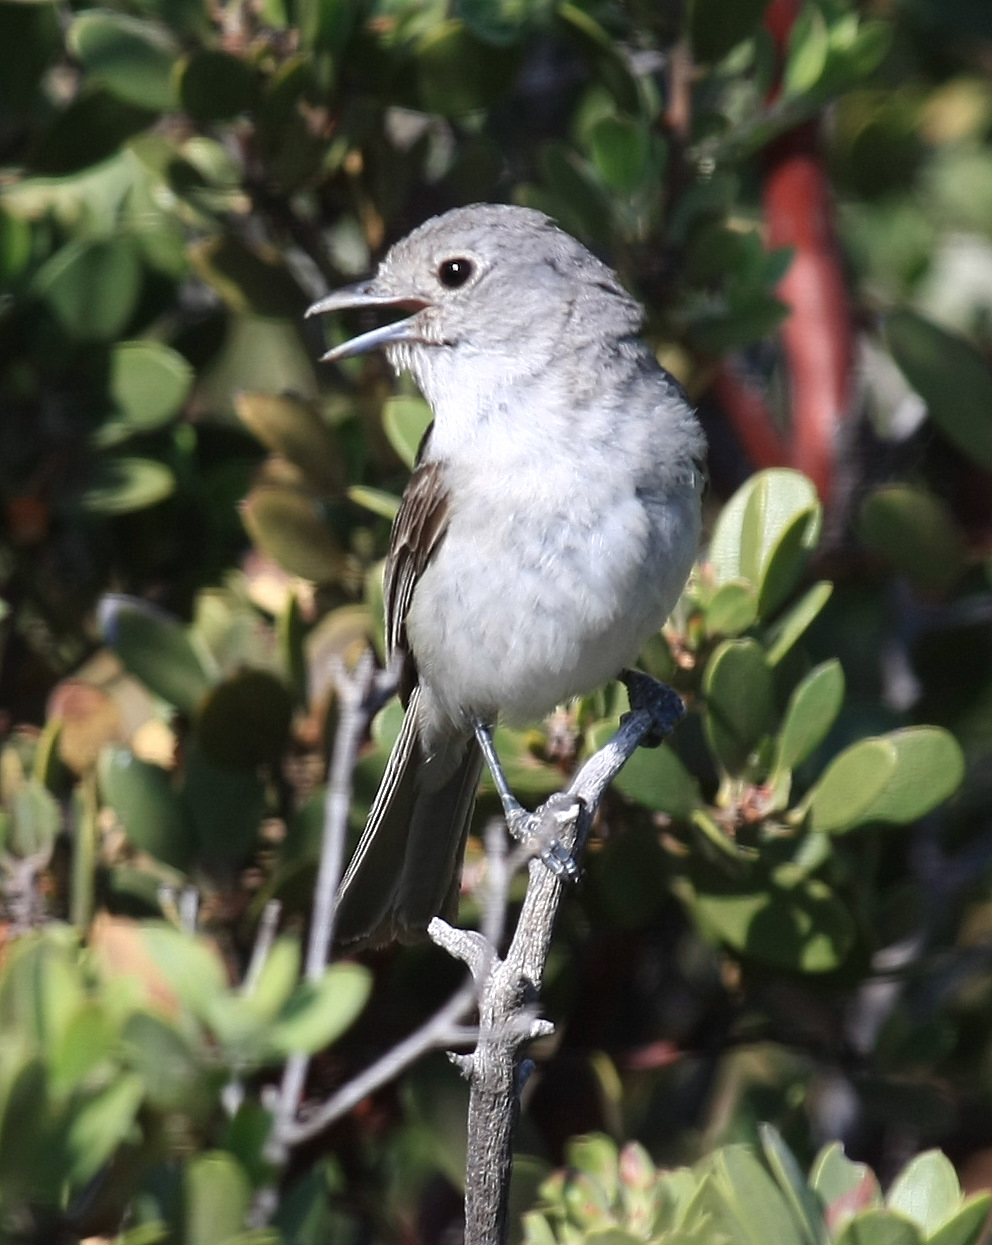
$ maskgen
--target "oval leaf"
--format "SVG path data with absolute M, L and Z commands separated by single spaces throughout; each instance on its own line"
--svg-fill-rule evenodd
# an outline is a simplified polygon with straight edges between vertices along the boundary
M 107 341 L 119 336 L 130 320 L 136 307 L 141 285 L 141 266 L 134 243 L 126 236 L 102 240 L 76 240 L 61 248 L 39 270 L 33 287 L 48 303 L 66 331 L 79 341 Z
M 313 1053 L 329 1045 L 353 1022 L 363 1008 L 371 987 L 371 977 L 366 967 L 353 963 L 342 963 L 332 966 L 319 980 L 304 982 L 290 999 L 268 1032 L 267 1037 L 276 1053 L 283 1055 L 298 1053 Z
M 709 549 L 709 560 L 713 565 L 718 584 L 742 578 L 748 581 L 760 592 L 769 563 L 785 534 L 800 515 L 811 512 L 808 529 L 804 530 L 806 552 L 814 546 L 819 534 L 819 504 L 815 488 L 806 476 L 792 469 L 776 468 L 757 473 L 741 486 L 724 507 L 717 521 Z
M 745 579 L 734 579 L 721 584 L 710 599 L 705 609 L 705 622 L 707 634 L 711 636 L 737 636 L 749 628 L 756 622 L 758 609 L 758 598 L 753 586 Z
M 140 760 L 127 748 L 108 747 L 102 752 L 98 767 L 98 777 L 103 797 L 114 811 L 130 842 L 156 859 L 181 870 L 186 868 L 190 860 L 192 844 L 190 832 L 183 816 L 180 802 L 173 788 L 169 774 L 160 766 Z
M 706 698 L 705 729 L 711 747 L 725 769 L 733 775 L 745 769 L 751 753 L 766 731 L 772 711 L 773 699 L 772 675 L 762 648 L 755 640 L 726 640 L 715 651 L 707 664 L 703 685 Z
M 888 822 L 894 824 L 909 824 L 926 814 L 950 796 L 959 786 L 964 774 L 964 758 L 958 743 L 948 731 L 938 727 L 920 726 L 889 733 L 881 738 L 896 751 L 896 768 L 884 790 L 868 808 L 865 820 Z
M 153 110 L 167 110 L 177 106 L 173 72 L 179 49 L 165 29 L 152 23 L 118 13 L 100 10 L 92 10 L 78 16 L 72 24 L 67 35 L 68 46 L 83 64 L 92 78 L 102 83 L 111 93 L 128 102 Z
M 985 468 L 992 468 L 992 373 L 981 355 L 966 339 L 948 332 L 913 312 L 896 311 L 888 317 L 885 328 L 886 336 L 893 357 L 909 383 L 926 402 L 930 416 L 946 436 L 966 454 Z
M 948 507 L 937 498 L 921 489 L 902 484 L 893 484 L 877 489 L 863 503 L 860 514 L 859 532 L 864 543 L 914 584 L 925 590 L 942 590 L 951 586 L 964 571 L 966 554 L 965 542 Z
M 821 664 L 811 671 L 792 692 L 778 736 L 777 766 L 783 769 L 793 769 L 809 756 L 822 741 L 833 724 L 843 703 L 845 684 L 843 669 L 836 659 Z
M 107 643 L 118 655 L 127 669 L 155 694 L 187 715 L 194 714 L 214 681 L 207 659 L 196 646 L 187 628 L 176 620 L 138 600 L 109 594 L 101 600 L 98 616 L 102 633 Z
M 281 485 L 261 485 L 251 491 L 241 506 L 242 520 L 249 535 L 259 548 L 287 571 L 317 583 L 325 583 L 338 579 L 344 567 L 344 556 L 337 542 L 324 521 L 313 499 L 297 489 Z
M 155 505 L 169 497 L 175 489 L 175 480 L 170 470 L 160 462 L 140 457 L 118 456 L 99 459 L 91 484 L 81 494 L 81 506 L 90 513 L 104 515 L 119 515 L 129 513 Z
M 240 393 L 235 398 L 235 407 L 239 418 L 267 449 L 281 454 L 299 467 L 316 488 L 326 494 L 338 493 L 344 484 L 344 464 L 335 436 L 310 403 L 292 396 L 263 393 Z
M 590 130 L 589 140 L 593 162 L 604 183 L 619 194 L 629 194 L 637 190 L 644 182 L 648 169 L 649 137 L 645 128 L 629 118 L 618 116 L 604 116 Z
M 192 387 L 193 369 L 182 355 L 161 343 L 150 341 L 129 341 L 116 344 L 111 353 L 109 389 L 114 408 L 114 417 L 99 430 L 97 443 L 107 444 L 130 435 L 154 429 L 169 421 L 182 407 Z
M 266 670 L 241 670 L 217 685 L 208 694 L 201 707 L 196 724 L 197 737 L 207 758 L 224 768 L 253 770 L 261 763 L 275 764 L 280 760 L 288 739 L 293 706 L 291 694 L 280 680 Z
M 812 829 L 828 833 L 846 832 L 866 822 L 871 807 L 881 796 L 897 769 L 897 750 L 886 738 L 862 739 L 844 750 L 832 761 L 811 792 L 808 798 Z

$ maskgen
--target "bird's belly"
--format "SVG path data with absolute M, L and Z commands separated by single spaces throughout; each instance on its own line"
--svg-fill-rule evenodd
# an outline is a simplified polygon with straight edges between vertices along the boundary
M 687 497 L 665 505 L 648 505 L 632 494 L 592 509 L 577 498 L 545 510 L 539 522 L 532 506 L 520 522 L 503 510 L 497 523 L 492 508 L 455 516 L 437 554 L 418 584 L 407 621 L 407 632 L 420 675 L 440 707 L 455 721 L 470 713 L 521 723 L 542 717 L 562 701 L 601 685 L 630 663 L 672 609 L 691 566 L 698 529 L 698 503 Z

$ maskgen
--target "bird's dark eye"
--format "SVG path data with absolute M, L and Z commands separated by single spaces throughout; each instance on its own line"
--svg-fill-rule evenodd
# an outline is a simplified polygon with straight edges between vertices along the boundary
M 437 274 L 440 283 L 447 288 L 454 289 L 461 287 L 470 279 L 475 270 L 475 264 L 469 259 L 460 257 L 442 261 L 438 267 Z

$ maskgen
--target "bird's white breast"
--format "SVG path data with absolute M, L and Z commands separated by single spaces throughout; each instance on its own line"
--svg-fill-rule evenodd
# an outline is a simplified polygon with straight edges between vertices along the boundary
M 492 384 L 474 367 L 472 386 L 431 393 L 436 418 L 429 455 L 446 464 L 451 519 L 443 541 L 416 588 L 406 626 L 422 682 L 440 709 L 456 721 L 464 711 L 521 722 L 535 720 L 566 699 L 599 686 L 634 661 L 640 648 L 671 612 L 692 563 L 699 529 L 698 491 L 689 472 L 665 485 L 652 467 L 651 422 L 641 409 L 633 418 L 621 407 L 573 406 L 567 394 L 536 378 L 512 387 Z

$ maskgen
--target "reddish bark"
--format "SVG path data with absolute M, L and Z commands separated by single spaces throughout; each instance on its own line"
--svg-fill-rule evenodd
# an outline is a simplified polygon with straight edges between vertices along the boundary
M 781 331 L 791 405 L 789 434 L 782 438 L 761 395 L 724 364 L 716 382 L 717 395 L 756 467 L 790 464 L 805 472 L 815 483 L 824 502 L 829 501 L 834 486 L 838 431 L 851 409 L 854 356 L 854 331 L 845 289 L 841 259 L 832 223 L 833 213 L 829 182 L 824 170 L 817 123 L 809 121 L 770 145 L 765 158 L 763 197 L 769 248 L 792 247 L 795 257 L 775 293 L 791 309 Z M 798 0 L 773 0 L 766 13 L 766 25 L 776 42 L 782 67 L 789 34 L 798 9 Z M 768 98 L 771 103 L 780 91 L 780 75 Z

